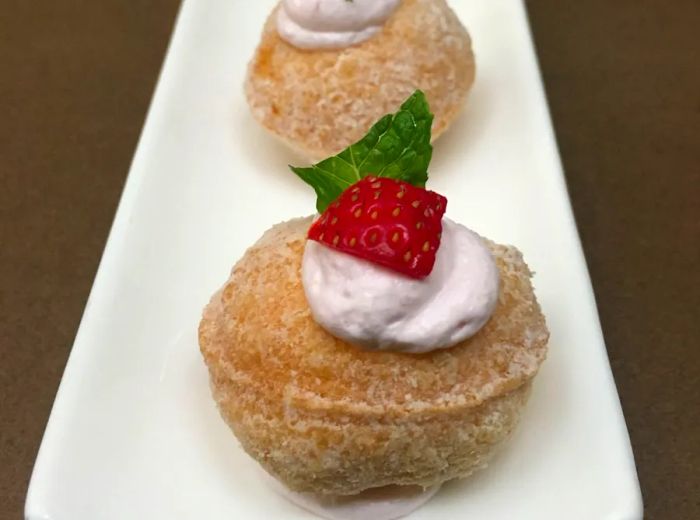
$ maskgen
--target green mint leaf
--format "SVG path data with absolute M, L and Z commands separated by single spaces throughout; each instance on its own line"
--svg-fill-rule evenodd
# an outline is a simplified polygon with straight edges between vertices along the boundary
M 367 175 L 395 178 L 423 188 L 428 178 L 427 170 L 432 156 L 431 131 L 433 117 L 423 91 L 417 90 L 403 103 L 397 113 L 386 115 L 373 125 L 366 136 L 337 155 L 326 159 L 309 167 L 298 167 L 290 166 L 291 170 L 314 189 L 317 195 L 317 209 L 319 214 L 347 188 Z

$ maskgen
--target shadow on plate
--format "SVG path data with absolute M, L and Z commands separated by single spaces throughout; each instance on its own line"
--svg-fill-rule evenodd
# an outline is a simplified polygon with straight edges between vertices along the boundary
M 233 124 L 238 125 L 246 130 L 240 133 L 242 144 L 241 148 L 246 155 L 247 162 L 255 165 L 255 171 L 250 174 L 274 176 L 276 181 L 283 182 L 288 186 L 297 187 L 299 181 L 289 169 L 289 164 L 302 166 L 311 164 L 309 160 L 295 153 L 280 140 L 268 132 L 256 122 L 246 108 Z
M 469 155 L 477 142 L 484 138 L 493 108 L 493 100 L 491 96 L 492 89 L 484 84 L 486 80 L 477 79 L 475 86 L 468 96 L 465 107 L 452 124 L 439 139 L 435 141 L 432 161 L 430 167 L 430 173 L 440 175 L 440 171 L 447 170 L 451 161 L 458 161 L 468 163 Z

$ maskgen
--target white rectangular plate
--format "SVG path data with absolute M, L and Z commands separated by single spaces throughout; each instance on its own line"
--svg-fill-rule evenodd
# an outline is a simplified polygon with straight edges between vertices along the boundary
M 286 169 L 288 163 L 299 162 L 253 123 L 241 91 L 245 70 L 273 0 L 247 2 L 226 0 L 188 1 L 184 3 L 96 280 L 53 409 L 33 473 L 25 511 L 30 520 L 265 518 L 303 519 L 312 517 L 276 495 L 260 480 L 254 462 L 242 451 L 215 409 L 195 337 L 202 306 L 227 276 L 234 261 L 273 223 L 313 212 L 314 193 Z M 606 354 L 588 274 L 571 211 L 523 5 L 518 1 L 464 1 L 452 3 L 473 37 L 479 73 L 465 113 L 435 146 L 430 187 L 450 197 L 448 215 L 498 242 L 518 245 L 536 274 L 534 282 L 551 331 L 550 354 L 537 379 L 531 401 L 514 439 L 488 469 L 468 480 L 450 483 L 411 519 L 594 519 L 627 520 L 642 518 L 641 498 L 630 444 Z

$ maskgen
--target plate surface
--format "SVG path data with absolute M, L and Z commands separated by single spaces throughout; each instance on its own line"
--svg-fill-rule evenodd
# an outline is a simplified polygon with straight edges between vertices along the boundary
M 234 261 L 273 223 L 313 212 L 314 193 L 287 170 L 287 163 L 300 163 L 251 120 L 242 92 L 243 77 L 264 20 L 275 1 L 186 0 L 182 10 L 107 245 L 53 409 L 34 470 L 26 504 L 26 517 L 31 520 L 262 518 L 308 519 L 311 516 L 271 492 L 219 417 L 209 393 L 207 375 L 197 347 L 196 329 L 202 307 L 227 276 Z M 478 72 L 467 110 L 435 147 L 430 187 L 450 197 L 448 216 L 499 242 L 517 244 L 535 273 L 534 283 L 551 331 L 550 354 L 535 383 L 530 404 L 513 439 L 487 470 L 468 480 L 449 483 L 411 519 L 481 518 L 510 519 L 628 520 L 642 518 L 641 498 L 628 436 L 606 354 L 588 274 L 571 211 L 523 5 L 516 0 L 456 1 L 451 3 L 473 36 Z

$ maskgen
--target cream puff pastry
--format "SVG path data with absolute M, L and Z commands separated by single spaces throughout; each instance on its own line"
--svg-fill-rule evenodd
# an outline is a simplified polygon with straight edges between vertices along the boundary
M 444 132 L 463 107 L 475 74 L 475 64 L 469 34 L 444 0 L 283 0 L 270 15 L 263 29 L 261 40 L 250 63 L 244 89 L 253 115 L 263 127 L 308 158 L 317 159 L 336 153 L 360 138 L 381 115 L 394 111 L 416 88 L 424 91 L 435 115 L 431 136 L 436 138 Z

